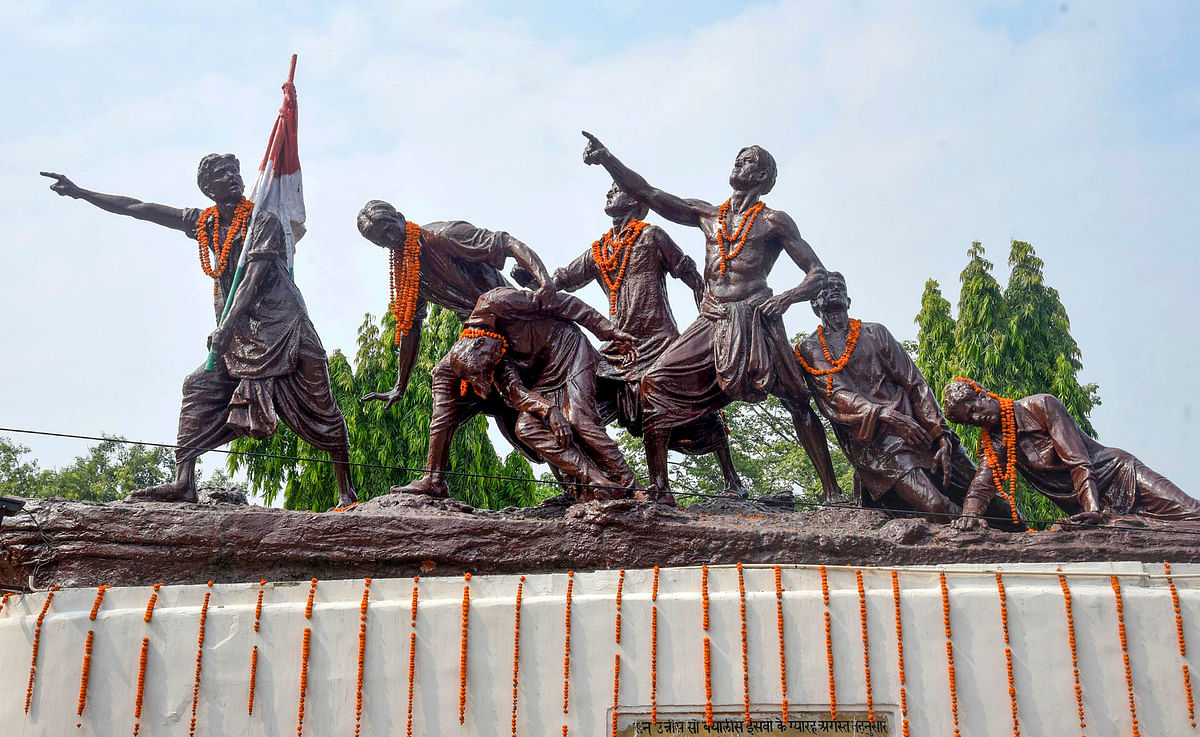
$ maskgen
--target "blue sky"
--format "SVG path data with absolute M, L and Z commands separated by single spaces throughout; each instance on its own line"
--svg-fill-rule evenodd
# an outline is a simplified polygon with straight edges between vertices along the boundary
M 266 143 L 290 53 L 299 53 L 300 144 L 310 224 L 297 257 L 297 278 L 327 349 L 350 347 L 363 312 L 380 312 L 388 297 L 384 255 L 357 235 L 353 216 L 367 198 L 389 199 L 417 221 L 459 218 L 512 233 L 534 247 L 552 269 L 571 260 L 608 226 L 600 208 L 608 183 L 600 170 L 580 164 L 585 127 L 652 182 L 680 194 L 721 202 L 732 157 L 743 144 L 764 144 L 780 161 L 779 183 L 767 202 L 790 213 L 826 264 L 847 274 L 856 316 L 885 323 L 900 337 L 912 337 L 922 285 L 934 277 L 954 302 L 968 244 L 982 240 L 1003 281 L 1009 239 L 1032 241 L 1066 305 L 1085 361 L 1081 379 L 1099 383 L 1103 402 L 1092 417 L 1103 441 L 1129 449 L 1192 493 L 1200 493 L 1200 471 L 1190 464 L 1196 399 L 1188 381 L 1200 362 L 1193 301 L 1200 278 L 1196 174 L 1200 160 L 1200 6 L 1187 2 L 766 2 L 451 2 L 206 4 L 183 8 L 131 3 L 0 2 L 0 55 L 7 112 L 0 119 L 0 248 L 5 257 L 0 303 L 5 314 L 0 425 L 172 441 L 181 379 L 200 362 L 211 323 L 208 280 L 200 273 L 193 244 L 179 235 L 51 195 L 37 170 L 61 170 L 86 187 L 187 207 L 204 204 L 194 184 L 195 163 L 210 150 L 238 152 L 248 178 Z M 69 462 L 87 444 L 22 438 L 48 466 Z M 697 257 L 703 245 L 693 230 L 670 228 L 678 243 Z M 787 314 L 789 330 L 811 329 L 815 320 L 804 305 Z M 795 284 L 799 270 L 781 263 L 771 278 L 777 289 Z M 681 322 L 695 316 L 685 292 L 677 289 L 674 307 Z M 602 305 L 598 289 L 583 296 Z

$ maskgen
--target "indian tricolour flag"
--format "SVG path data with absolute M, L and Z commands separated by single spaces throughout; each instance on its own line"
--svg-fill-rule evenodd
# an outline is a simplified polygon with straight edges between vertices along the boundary
M 293 82 L 297 56 L 292 55 L 287 82 L 283 85 L 284 97 L 253 187 L 248 196 L 255 207 L 246 231 L 247 236 L 253 231 L 254 223 L 261 211 L 266 210 L 277 216 L 282 226 L 285 236 L 289 273 L 293 267 L 296 242 L 304 235 L 306 215 L 298 153 L 297 129 L 298 117 L 296 91 Z M 222 323 L 231 306 L 242 277 L 250 244 L 246 242 L 242 249 L 222 317 Z M 212 370 L 214 355 L 210 353 L 207 369 Z

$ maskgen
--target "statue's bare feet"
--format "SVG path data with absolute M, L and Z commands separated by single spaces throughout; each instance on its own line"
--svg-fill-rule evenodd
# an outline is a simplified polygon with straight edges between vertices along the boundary
M 656 490 L 652 489 L 641 489 L 635 492 L 633 496 L 634 500 L 649 501 L 673 508 L 677 507 L 677 503 L 673 494 L 669 492 Z
M 423 495 L 438 498 L 450 498 L 449 490 L 444 481 L 435 481 L 426 476 L 403 486 L 392 486 L 389 493 L 403 493 Z
M 353 488 L 346 489 L 339 489 L 338 503 L 337 508 L 347 508 L 354 505 L 358 502 L 357 494 Z
M 188 484 L 180 484 L 175 482 L 136 490 L 128 494 L 127 501 L 135 502 L 150 501 L 184 503 L 196 503 L 198 498 L 195 486 Z

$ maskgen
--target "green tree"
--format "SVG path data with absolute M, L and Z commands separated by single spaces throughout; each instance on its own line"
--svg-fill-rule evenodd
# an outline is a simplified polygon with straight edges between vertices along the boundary
M 339 349 L 329 357 L 332 391 L 345 417 L 350 437 L 352 476 L 361 501 L 388 491 L 391 486 L 407 483 L 421 474 L 426 462 L 432 404 L 431 371 L 462 331 L 456 315 L 433 305 L 422 329 L 421 348 L 403 399 L 388 410 L 380 402 L 360 403 L 358 398 L 370 392 L 390 390 L 395 378 L 394 319 L 387 312 L 379 322 L 367 314 L 358 332 L 354 366 Z M 228 466 L 231 472 L 245 468 L 251 489 L 272 504 L 281 490 L 286 508 L 324 510 L 336 502 L 336 482 L 327 454 L 301 441 L 291 430 L 281 425 L 280 431 L 267 440 L 238 439 L 232 448 L 248 455 L 231 455 Z M 474 506 L 492 508 L 532 504 L 557 492 L 553 487 L 522 480 L 534 478 L 528 462 L 517 452 L 501 460 L 487 435 L 487 420 L 479 415 L 460 428 L 452 443 L 447 481 L 453 496 Z
M 59 497 L 71 500 L 106 502 L 124 498 L 130 491 L 167 482 L 174 477 L 174 457 L 171 449 L 130 443 L 119 436 L 106 436 L 105 440 L 89 449 L 85 455 L 77 457 L 70 465 L 58 470 L 40 470 L 36 461 L 22 462 L 20 457 L 29 452 L 28 448 L 0 437 L 0 493 L 39 498 Z
M 960 277 L 962 282 L 956 321 L 934 280 L 928 280 L 916 320 L 919 327 L 917 362 L 937 394 L 955 376 L 965 376 L 982 383 L 1001 396 L 1020 397 L 1038 393 L 1052 393 L 1061 399 L 1086 433 L 1096 434 L 1087 416 L 1100 401 L 1096 384 L 1080 385 L 1077 375 L 1082 366 L 1080 349 L 1070 334 L 1070 323 L 1057 291 L 1044 283 L 1043 263 L 1029 243 L 1013 240 L 1010 248 L 1008 285 L 1003 289 L 992 274 L 993 265 L 985 258 L 982 244 L 974 242 L 968 252 L 969 260 Z M 1043 521 L 1062 517 L 1062 511 L 1021 479 L 1015 492 L 1019 507 L 1032 520 Z M 979 428 L 955 425 L 966 447 L 977 454 Z

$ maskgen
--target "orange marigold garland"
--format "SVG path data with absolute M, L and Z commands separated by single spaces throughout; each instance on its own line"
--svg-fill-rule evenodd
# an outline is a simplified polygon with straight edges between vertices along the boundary
M 1078 661 L 1077 647 L 1072 607 L 1072 598 L 1066 578 L 1059 569 L 1058 577 L 1061 589 L 1063 593 L 1074 682 L 1074 691 L 1081 731 L 1085 730 L 1086 726 Z
M 610 303 L 610 315 L 616 315 L 616 303 L 618 291 L 622 283 L 634 244 L 647 224 L 635 218 L 629 221 L 622 229 L 619 235 L 614 234 L 614 228 L 610 228 L 603 236 L 592 244 L 592 255 L 602 280 L 608 288 Z
M 619 573 L 615 604 L 616 609 L 615 620 L 615 643 L 620 645 L 621 637 L 621 612 L 623 589 L 626 571 L 622 568 Z
M 706 635 L 703 639 L 703 651 L 706 725 L 711 727 L 713 723 L 712 694 L 711 667 L 711 647 L 710 638 Z M 709 613 L 708 566 L 702 566 L 701 573 L 702 621 L 702 628 L 706 634 L 709 629 L 710 620 Z
M 1194 699 L 1190 676 L 1189 668 L 1186 662 L 1186 644 L 1178 592 L 1171 576 L 1171 565 L 1164 562 L 1164 570 L 1171 594 L 1175 617 L 1180 654 L 1183 661 L 1182 668 L 1183 681 L 1188 707 L 1188 716 L 1191 728 L 1196 728 Z
M 979 443 L 980 450 L 986 459 L 992 473 L 993 482 L 1000 496 L 1009 502 L 1013 524 L 1020 524 L 1015 496 L 1017 479 L 1016 462 L 1016 426 L 1013 399 L 1001 397 L 992 392 L 986 392 L 979 384 L 968 378 L 959 376 L 953 380 L 969 383 L 977 392 L 985 393 L 999 402 L 1001 413 L 1002 442 L 1005 454 L 1005 466 L 1003 471 L 993 444 L 993 437 L 987 428 L 982 428 Z M 1004 489 L 1007 482 L 1008 490 Z
M 370 587 L 373 580 L 369 577 L 364 579 L 364 588 L 360 608 L 360 626 L 358 640 L 357 676 L 355 698 L 355 737 L 359 737 L 361 728 L 361 720 L 363 701 L 363 687 L 365 671 L 365 655 Z
M 748 642 L 744 572 L 742 564 L 739 560 L 736 565 L 738 575 L 739 597 L 739 607 L 741 631 L 741 643 L 743 674 L 744 708 L 744 722 L 750 725 L 750 697 L 748 663 Z
M 241 201 L 235 208 L 232 221 L 223 243 L 218 246 L 217 242 L 220 237 L 220 214 L 218 206 L 214 205 L 204 210 L 199 217 L 195 231 L 202 271 L 214 280 L 213 293 L 215 298 L 218 294 L 219 280 L 226 270 L 233 245 L 236 241 L 244 237 L 254 206 L 253 202 L 243 197 Z M 213 268 L 209 255 L 210 248 L 217 257 L 217 265 Z
M 135 723 L 133 733 L 133 737 L 138 737 L 140 730 L 140 723 L 142 712 L 144 696 L 146 666 L 148 657 L 149 641 L 149 637 L 144 637 L 139 658 L 139 670 L 137 680 L 137 684 L 135 704 Z
M 1114 594 L 1119 636 L 1131 718 L 1132 736 L 1139 737 L 1140 733 L 1136 710 L 1132 675 L 1128 647 L 1127 635 L 1125 626 L 1123 601 L 1120 583 L 1117 575 L 1112 575 L 1110 581 Z
M 468 631 L 469 619 L 470 581 L 472 573 L 466 572 L 464 576 L 463 598 L 461 610 L 461 633 L 459 675 L 459 719 L 460 725 L 465 723 L 466 686 L 467 680 Z
M 98 588 L 96 597 L 89 615 L 89 620 L 94 621 L 96 618 L 104 598 L 105 592 L 112 587 L 108 585 L 101 585 Z
M 153 587 L 153 591 L 148 601 L 144 616 L 144 622 L 148 623 L 151 621 L 158 597 L 158 590 L 165 584 L 161 583 L 156 583 Z
M 406 724 L 406 737 L 412 737 L 413 710 L 415 679 L 416 633 L 416 625 L 418 605 L 419 585 L 419 577 L 415 577 L 411 605 L 411 616 L 410 625 L 412 629 L 410 633 L 409 652 L 408 687 Z
M 760 201 L 744 213 L 741 223 L 732 236 L 729 235 L 726 222 L 731 200 L 728 200 L 719 207 L 718 214 L 718 226 L 716 237 L 722 261 L 720 267 L 720 273 L 725 275 L 727 262 L 735 258 L 746 244 L 749 234 L 757 217 L 765 207 L 765 203 Z M 726 244 L 732 244 L 736 242 L 736 246 L 731 250 L 726 250 Z
M 255 644 L 252 648 L 249 685 L 248 694 L 248 715 L 253 715 L 256 686 L 257 667 L 259 652 L 259 647 Z M 260 627 L 263 597 L 264 597 L 266 579 L 260 580 L 255 609 L 255 619 L 253 628 L 255 632 L 259 632 Z
M 784 616 L 783 607 L 783 590 L 780 566 L 774 566 L 777 612 L 777 623 L 779 646 L 781 695 L 781 721 L 788 722 L 787 677 L 786 662 Z
M 1006 592 L 1001 573 L 995 574 L 999 598 L 1008 685 L 1013 726 L 1013 737 L 1020 737 L 1020 732 L 1018 714 L 1018 707 L 1013 670 L 1011 644 L 1008 623 L 1007 603 Z
M 820 574 L 824 608 L 824 619 L 830 705 L 831 719 L 836 719 L 837 713 L 837 707 L 834 652 L 833 647 L 829 590 L 826 567 L 822 565 L 818 568 Z
M 421 229 L 418 224 L 408 221 L 406 225 L 406 234 L 403 252 L 396 248 L 390 248 L 390 297 L 389 310 L 395 320 L 395 331 L 394 344 L 399 344 L 402 337 L 412 329 L 417 307 L 420 271 L 420 241 Z
M 525 576 L 521 575 L 518 585 L 514 609 L 514 646 L 512 692 L 511 731 L 512 736 L 516 737 L 517 731 L 518 683 L 520 644 L 520 626 L 521 606 Z
M 614 657 L 613 697 L 613 704 L 611 722 L 611 737 L 617 737 L 618 733 L 618 714 L 619 698 L 620 676 L 620 654 L 616 653 Z
M 959 715 L 956 684 L 956 675 L 954 662 L 950 616 L 950 601 L 945 572 L 943 570 L 940 574 L 940 585 L 942 601 L 944 627 L 946 640 L 947 670 L 955 737 L 959 737 L 960 733 L 959 726 Z
M 845 346 L 842 355 L 835 360 L 828 349 L 823 330 L 823 326 L 818 326 L 817 333 L 825 357 L 832 367 L 828 369 L 817 369 L 809 365 L 801 355 L 800 344 L 794 346 L 794 353 L 805 371 L 814 376 L 824 376 L 826 380 L 826 390 L 827 396 L 832 396 L 833 375 L 843 370 L 848 363 L 854 351 L 861 332 L 861 320 L 850 318 L 849 323 L 849 329 Z
M 310 652 L 311 636 L 311 627 L 305 627 L 302 640 L 302 657 L 299 688 L 297 736 L 300 737 L 303 733 L 303 727 L 305 715 L 306 697 L 308 681 L 308 668 Z
M 205 631 L 207 615 L 213 582 L 209 581 L 206 585 L 210 588 L 205 594 L 201 609 L 198 628 L 196 664 L 194 679 L 189 732 L 189 737 L 194 737 L 195 733 L 201 677 L 203 653 L 203 647 L 205 639 Z
M 36 620 L 32 648 L 31 663 L 25 703 L 25 712 L 27 715 L 30 711 L 35 684 L 38 659 L 40 648 L 40 638 L 43 622 L 53 600 L 55 593 L 60 588 L 56 586 L 51 588 L 44 603 L 40 613 Z
M 855 571 L 859 602 L 861 633 L 863 648 L 863 654 L 866 696 L 866 702 L 868 713 L 868 721 L 874 722 L 873 693 L 872 695 L 867 612 L 865 591 L 862 570 L 856 569 Z
M 651 724 L 657 724 L 657 651 L 658 629 L 658 612 L 657 601 L 658 597 L 660 569 L 656 564 L 653 570 L 653 576 L 651 606 L 651 717 Z
M 574 574 L 573 570 L 568 572 L 568 578 L 565 602 L 564 626 L 565 624 L 564 647 L 563 676 L 563 714 L 567 715 L 568 711 L 571 635 L 571 615 Z M 566 737 L 568 729 L 565 722 L 562 726 L 562 735 Z
M 310 590 L 307 599 L 305 609 L 305 619 L 311 619 L 312 615 L 316 590 L 318 582 L 318 578 L 312 578 L 310 582 Z
M 77 716 L 81 717 L 85 708 L 90 674 L 90 667 L 92 658 L 94 638 L 94 631 L 89 630 L 86 638 L 82 666 L 79 697 L 78 701 Z M 81 723 L 77 723 L 77 728 L 81 728 Z
M 895 616 L 900 694 L 900 704 L 902 723 L 902 737 L 910 737 L 909 724 L 907 713 L 906 673 L 905 669 L 901 612 L 900 587 L 897 573 L 894 569 L 891 573 Z

